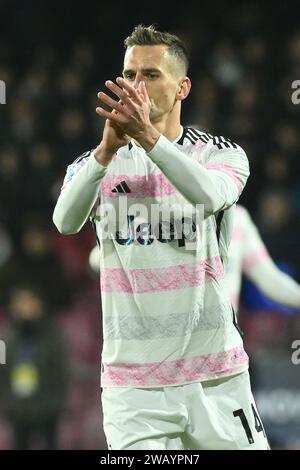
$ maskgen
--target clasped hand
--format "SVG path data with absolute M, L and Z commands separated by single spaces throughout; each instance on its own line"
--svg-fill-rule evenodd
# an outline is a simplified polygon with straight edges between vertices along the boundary
M 118 101 L 112 98 L 103 92 L 99 92 L 97 95 L 100 100 L 106 105 L 110 107 L 113 111 L 108 111 L 100 107 L 96 107 L 96 112 L 101 116 L 112 121 L 112 122 L 116 124 L 129 136 L 139 141 L 139 136 L 144 133 L 147 127 L 151 126 L 150 121 L 150 112 L 151 104 L 144 81 L 140 81 L 138 87 L 135 88 L 129 84 L 122 78 L 118 77 L 115 83 L 109 80 L 105 82 L 106 87 L 116 95 L 119 99 Z

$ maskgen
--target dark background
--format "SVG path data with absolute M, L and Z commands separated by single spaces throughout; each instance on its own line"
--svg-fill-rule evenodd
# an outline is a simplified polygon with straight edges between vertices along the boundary
M 179 35 L 186 42 L 191 58 L 190 75 L 193 86 L 191 94 L 183 106 L 182 122 L 217 135 L 224 135 L 238 142 L 246 150 L 251 166 L 251 175 L 241 200 L 251 213 L 274 260 L 286 264 L 300 281 L 299 217 L 300 213 L 300 162 L 299 155 L 300 105 L 291 104 L 292 82 L 300 78 L 300 49 L 299 6 L 291 1 L 278 6 L 273 2 L 169 2 L 105 2 L 99 1 L 71 2 L 5 1 L 0 2 L 0 79 L 6 83 L 6 105 L 0 105 L 0 337 L 4 340 L 11 328 L 9 298 L 12 287 L 29 279 L 39 284 L 49 314 L 65 337 L 70 353 L 71 384 L 58 429 L 59 448 L 104 449 L 106 445 L 102 431 L 99 386 L 99 360 L 101 348 L 101 323 L 98 278 L 88 267 L 88 255 L 95 242 L 93 231 L 88 225 L 76 236 L 65 237 L 58 234 L 52 222 L 52 214 L 67 165 L 83 152 L 96 146 L 102 136 L 102 122 L 95 112 L 97 104 L 96 92 L 104 88 L 105 79 L 114 79 L 122 71 L 123 41 L 137 23 L 157 24 L 159 28 Z M 299 369 L 290 362 L 292 340 L 300 338 L 300 324 L 297 315 L 286 315 L 281 311 L 263 308 L 250 308 L 244 296 L 240 317 L 245 333 L 245 343 L 253 361 L 259 406 L 273 440 L 279 448 L 300 448 L 300 412 Z M 3 413 L 0 422 L 0 450 L 13 447 L 9 423 Z M 287 413 L 291 401 L 295 405 L 292 413 Z M 271 393 L 277 390 L 281 393 L 273 399 Z

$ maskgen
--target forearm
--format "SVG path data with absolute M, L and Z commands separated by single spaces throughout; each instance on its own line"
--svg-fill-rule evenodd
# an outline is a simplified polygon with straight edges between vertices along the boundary
M 293 279 L 279 269 L 271 260 L 268 260 L 262 264 L 258 265 L 252 269 L 248 276 L 255 285 L 267 296 L 274 301 L 284 305 L 300 309 L 300 285 Z
M 161 170 L 169 180 L 184 197 L 193 204 L 203 204 L 205 215 L 208 216 L 221 210 L 228 208 L 236 202 L 239 196 L 239 191 L 235 183 L 231 182 L 229 177 L 220 171 L 209 171 L 196 161 L 182 153 L 178 148 L 162 135 L 153 147 L 147 154 L 151 159 Z M 244 153 L 241 157 L 246 159 Z M 248 174 L 245 177 L 247 180 Z
M 76 173 L 72 179 L 62 191 L 58 199 L 53 215 L 53 221 L 60 233 L 65 234 L 73 234 L 79 232 L 86 221 L 96 200 L 99 190 L 100 183 L 106 172 L 106 167 L 97 162 L 92 152 L 86 164 Z

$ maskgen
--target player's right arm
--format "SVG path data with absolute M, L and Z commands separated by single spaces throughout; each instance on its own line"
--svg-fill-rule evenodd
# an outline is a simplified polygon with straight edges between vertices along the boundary
M 88 218 L 95 203 L 98 196 L 100 183 L 107 171 L 107 167 L 111 161 L 113 156 L 119 148 L 127 144 L 128 140 L 127 136 L 118 128 L 107 119 L 104 129 L 102 140 L 100 144 L 94 151 L 88 152 L 79 157 L 73 164 L 68 167 L 60 195 L 54 210 L 53 217 L 53 221 L 60 233 L 68 235 L 78 233 Z
M 254 223 L 245 208 L 239 208 L 243 211 L 241 215 L 241 222 L 243 225 L 244 240 L 243 273 L 267 296 L 274 301 L 284 305 L 300 309 L 300 285 L 293 279 L 278 268 L 272 259 L 265 246 Z

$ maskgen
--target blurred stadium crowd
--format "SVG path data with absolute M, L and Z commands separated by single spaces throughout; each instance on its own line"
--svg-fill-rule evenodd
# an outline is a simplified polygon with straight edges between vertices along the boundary
M 123 50 L 122 41 L 137 23 L 158 23 L 161 28 L 178 34 L 185 40 L 191 55 L 190 74 L 193 86 L 192 93 L 183 106 L 183 124 L 197 126 L 202 130 L 229 137 L 244 147 L 250 160 L 251 176 L 241 201 L 250 211 L 274 260 L 285 263 L 300 281 L 300 158 L 299 119 L 300 107 L 291 102 L 291 83 L 300 77 L 300 32 L 290 10 L 272 10 L 255 3 L 236 7 L 229 1 L 217 11 L 208 5 L 181 12 L 158 11 L 143 4 L 143 15 L 120 4 L 117 17 L 113 5 L 92 1 L 88 10 L 82 10 L 75 5 L 47 8 L 47 2 L 2 2 L 1 9 L 7 21 L 1 30 L 0 57 L 0 79 L 5 82 L 7 91 L 6 104 L 0 107 L 0 339 L 8 338 L 18 326 L 13 311 L 15 307 L 12 288 L 35 289 L 43 300 L 43 305 L 59 334 L 63 334 L 69 363 L 68 384 L 57 409 L 59 420 L 57 430 L 58 448 L 105 449 L 106 443 L 101 428 L 99 369 L 101 345 L 101 321 L 98 277 L 88 267 L 88 255 L 95 242 L 93 230 L 88 225 L 76 236 L 60 236 L 52 223 L 52 215 L 67 165 L 83 152 L 97 145 L 101 138 L 103 124 L 95 112 L 97 104 L 96 92 L 104 88 L 104 80 L 118 76 L 121 72 Z M 289 356 L 292 339 L 300 338 L 300 322 L 297 316 L 263 309 L 253 312 L 244 301 L 240 316 L 249 356 L 267 358 Z M 11 428 L 0 399 L 0 449 L 12 448 L 14 444 Z M 278 436 L 278 446 L 297 446 L 296 439 Z

